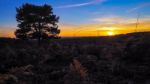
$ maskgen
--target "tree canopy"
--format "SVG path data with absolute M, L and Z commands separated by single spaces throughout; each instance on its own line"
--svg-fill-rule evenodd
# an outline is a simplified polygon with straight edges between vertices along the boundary
M 17 19 L 19 29 L 16 29 L 15 34 L 17 38 L 24 39 L 38 39 L 39 43 L 42 39 L 46 39 L 50 37 L 58 37 L 59 32 L 60 34 L 60 29 L 58 29 L 58 27 L 59 17 L 53 14 L 53 9 L 50 5 L 44 4 L 46 5 L 39 6 L 31 4 L 25 3 L 27 4 L 24 4 L 20 7 L 16 8 L 17 13 L 16 16 L 16 21 Z

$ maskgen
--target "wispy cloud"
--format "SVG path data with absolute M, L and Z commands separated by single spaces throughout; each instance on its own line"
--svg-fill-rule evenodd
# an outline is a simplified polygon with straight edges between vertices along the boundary
M 106 1 L 107 0 L 93 0 L 93 1 L 82 3 L 73 4 L 65 5 L 57 7 L 55 8 L 70 8 L 79 7 L 86 6 L 98 3 L 102 3 Z
M 132 24 L 137 22 L 137 18 L 133 18 L 118 16 L 103 16 L 105 17 L 94 18 L 91 20 L 97 23 L 110 25 L 115 24 Z M 142 23 L 143 22 L 148 22 L 146 21 L 150 22 L 150 16 L 144 16 L 140 18 L 139 17 L 139 21 Z
M 133 12 L 137 10 L 141 9 L 145 7 L 150 6 L 150 2 L 146 2 L 148 3 L 144 3 L 140 5 L 130 9 L 131 10 L 126 11 L 129 12 Z
M 92 20 L 95 21 L 99 23 L 108 24 L 114 24 L 118 23 L 124 19 L 119 17 L 113 16 L 115 17 L 106 17 L 96 18 Z

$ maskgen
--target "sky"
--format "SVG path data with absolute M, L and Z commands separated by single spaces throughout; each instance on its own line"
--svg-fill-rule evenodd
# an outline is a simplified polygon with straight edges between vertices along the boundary
M 60 36 L 64 37 L 81 36 L 98 36 L 122 34 L 138 31 L 150 31 L 150 0 L 0 0 L 0 37 L 15 37 L 13 32 L 17 29 L 16 14 L 16 7 L 20 7 L 21 5 L 25 3 L 29 3 L 37 5 L 50 4 L 53 8 L 54 14 L 55 14 L 60 17 L 59 26 L 61 30 Z M 137 18 L 139 19 L 137 22 Z M 137 24 L 137 29 L 136 27 Z

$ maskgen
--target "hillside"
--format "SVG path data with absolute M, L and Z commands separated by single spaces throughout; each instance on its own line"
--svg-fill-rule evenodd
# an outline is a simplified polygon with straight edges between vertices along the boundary
M 43 41 L 43 44 L 39 47 L 35 41 L 27 41 L 12 39 L 0 38 L 0 84 L 150 84 L 150 32 L 142 32 L 138 33 L 132 33 L 124 35 L 119 35 L 111 37 L 99 37 L 65 38 L 47 41 Z

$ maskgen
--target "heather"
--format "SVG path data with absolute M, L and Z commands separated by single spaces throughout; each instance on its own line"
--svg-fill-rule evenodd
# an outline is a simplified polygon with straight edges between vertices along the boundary
M 11 39 L 1 38 L 0 41 L 0 84 L 149 84 L 150 82 L 150 33 L 135 33 L 131 34 L 114 36 L 110 37 L 95 37 L 65 38 L 49 40 L 43 40 L 41 45 L 39 46 L 35 40 L 27 40 Z

